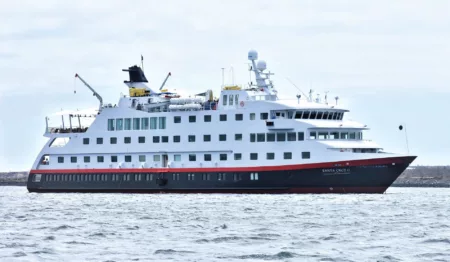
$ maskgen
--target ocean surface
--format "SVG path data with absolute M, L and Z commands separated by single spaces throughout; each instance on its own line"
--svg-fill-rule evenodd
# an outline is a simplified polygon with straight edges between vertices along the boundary
M 131 194 L 47 194 L 27 193 L 25 187 L 0 187 L 0 261 L 450 261 L 450 189 L 436 188 L 390 188 L 386 194 L 378 195 L 227 195 L 215 194 L 209 195 L 159 194 L 155 195 Z

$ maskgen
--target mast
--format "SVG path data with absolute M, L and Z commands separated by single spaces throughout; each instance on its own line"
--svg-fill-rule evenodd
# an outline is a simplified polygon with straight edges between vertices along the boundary
M 76 73 L 75 78 L 77 78 L 84 84 L 92 91 L 94 96 L 96 96 L 100 103 L 99 108 L 99 112 L 100 112 L 103 106 L 103 100 L 101 96 L 86 82 L 85 82 L 83 78 L 77 74 Z

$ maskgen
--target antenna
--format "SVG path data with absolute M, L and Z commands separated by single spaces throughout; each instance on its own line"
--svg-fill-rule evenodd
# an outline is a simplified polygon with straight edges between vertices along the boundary
M 224 72 L 225 68 L 221 68 L 222 72 L 222 88 L 224 88 Z
M 298 100 L 298 103 L 299 105 L 300 101 L 301 96 L 302 95 L 298 94 L 296 96 Z
M 306 97 L 308 96 L 299 88 L 287 77 L 285 78 L 298 90 Z
M 234 69 L 232 65 L 230 68 L 230 69 L 232 80 L 232 85 L 234 85 L 234 76 L 235 78 L 234 73 Z
M 312 95 L 313 97 L 313 91 L 314 90 L 310 89 L 309 94 L 309 99 L 311 103 L 313 100 Z
M 336 103 L 336 107 L 338 104 L 339 97 L 337 96 L 335 97 Z
M 141 56 L 141 67 L 143 71 L 144 69 L 143 61 L 144 59 L 142 53 Z
M 327 95 L 329 92 L 330 91 L 326 91 L 325 94 L 325 104 L 328 105 L 327 96 Z

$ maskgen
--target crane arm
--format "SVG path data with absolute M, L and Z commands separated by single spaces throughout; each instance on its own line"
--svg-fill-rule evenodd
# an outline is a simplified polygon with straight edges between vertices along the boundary
M 166 83 L 168 79 L 171 75 L 171 73 L 169 72 L 162 84 L 160 88 L 158 89 L 161 90 L 162 90 Z
M 85 82 L 83 78 L 77 74 L 76 73 L 75 78 L 77 78 L 92 91 L 94 96 L 96 96 L 100 103 L 99 108 L 99 112 L 100 112 L 103 106 L 103 100 L 101 96 L 86 82 Z

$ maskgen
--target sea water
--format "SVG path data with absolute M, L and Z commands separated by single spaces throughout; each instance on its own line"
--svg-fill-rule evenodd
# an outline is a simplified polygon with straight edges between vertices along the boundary
M 211 194 L 44 194 L 28 193 L 24 187 L 0 187 L 0 261 L 450 261 L 450 189 L 428 188 L 391 188 L 384 194 L 312 195 L 257 195 Z

